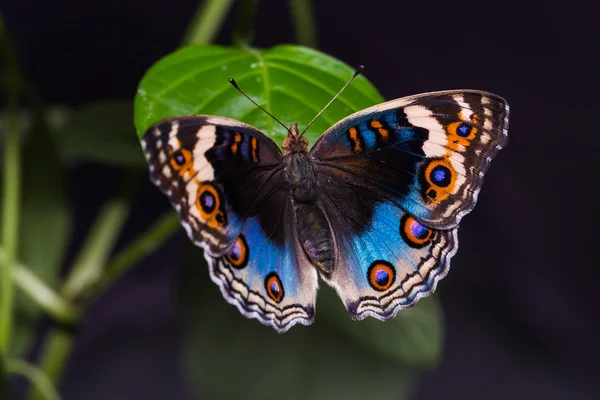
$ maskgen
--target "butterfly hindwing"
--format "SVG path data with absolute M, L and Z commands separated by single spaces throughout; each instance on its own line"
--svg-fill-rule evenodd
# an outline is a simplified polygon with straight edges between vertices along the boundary
M 167 194 L 180 216 L 182 224 L 193 241 L 213 254 L 222 254 L 238 236 L 247 215 L 252 209 L 253 204 L 267 191 L 262 189 L 277 176 L 283 167 L 281 152 L 272 140 L 251 126 L 226 118 L 207 116 L 193 116 L 167 119 L 150 127 L 141 141 L 150 166 L 151 180 Z
M 304 256 L 303 250 L 299 247 L 292 221 L 293 213 L 287 191 L 279 190 L 281 198 L 268 204 L 268 217 L 264 217 L 265 213 L 258 213 L 264 218 L 272 218 L 273 222 L 266 228 L 264 223 L 259 220 L 258 214 L 246 220 L 242 232 L 234 244 L 224 256 L 215 258 L 205 253 L 213 281 L 218 284 L 224 297 L 247 317 L 257 319 L 264 324 L 272 326 L 279 332 L 284 332 L 297 323 L 308 325 L 313 322 L 318 281 L 316 270 Z
M 502 98 L 487 92 L 462 90 L 430 93 L 413 96 L 384 103 L 353 114 L 332 127 L 320 138 L 311 150 L 322 174 L 331 177 L 331 181 L 352 181 L 356 185 L 378 193 L 381 200 L 389 200 L 428 225 L 440 229 L 447 229 L 457 225 L 461 218 L 474 207 L 484 174 L 491 160 L 506 143 L 508 123 L 508 106 Z
M 359 193 L 350 185 L 339 184 L 325 191 L 327 214 L 336 239 L 337 263 L 330 276 L 322 276 L 338 293 L 352 318 L 358 320 L 371 316 L 381 320 L 391 319 L 401 310 L 414 305 L 420 298 L 433 293 L 439 280 L 448 273 L 451 258 L 458 248 L 457 228 L 446 230 L 437 230 L 429 228 L 391 202 L 377 202 L 375 194 Z M 344 199 L 352 195 L 361 197 L 364 207 L 373 207 L 368 224 L 356 217 L 356 213 L 344 207 Z

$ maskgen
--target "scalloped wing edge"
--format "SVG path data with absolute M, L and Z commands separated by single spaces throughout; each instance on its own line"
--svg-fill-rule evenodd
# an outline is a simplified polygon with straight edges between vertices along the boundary
M 306 308 L 299 305 L 295 305 L 305 313 L 306 317 L 297 316 L 290 318 L 287 316 L 282 319 L 275 317 L 269 317 L 269 315 L 275 315 L 275 313 L 266 311 L 266 306 L 261 307 L 258 303 L 249 301 L 249 296 L 244 299 L 241 293 L 232 288 L 231 282 L 225 277 L 223 273 L 219 273 L 218 263 L 223 261 L 221 259 L 212 257 L 205 251 L 204 256 L 209 266 L 209 271 L 211 279 L 219 288 L 223 296 L 228 303 L 234 305 L 240 312 L 244 316 L 249 319 L 256 319 L 262 324 L 273 328 L 279 333 L 284 333 L 297 324 L 305 325 L 309 325 L 314 322 L 315 314 L 315 304 Z M 255 296 L 262 301 L 265 305 L 270 304 L 260 296 Z M 249 308 L 253 305 L 258 306 L 259 309 Z M 249 290 L 245 283 L 240 283 L 243 285 Z M 289 318 L 286 323 L 286 318 Z

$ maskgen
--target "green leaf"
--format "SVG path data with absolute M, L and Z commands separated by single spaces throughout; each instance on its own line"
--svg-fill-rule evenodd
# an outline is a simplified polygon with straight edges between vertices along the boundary
M 42 280 L 52 287 L 56 283 L 71 230 L 71 215 L 66 199 L 64 180 L 64 173 L 59 160 L 55 144 L 47 129 L 46 124 L 41 122 L 38 115 L 33 121 L 23 152 L 22 203 L 18 257 L 20 262 L 25 265 Z M 9 356 L 20 356 L 31 343 L 31 338 L 41 312 L 37 304 L 20 292 L 17 292 L 17 299 L 14 332 Z
M 298 399 L 400 399 L 408 398 L 414 374 L 404 366 L 395 363 L 366 347 L 361 346 L 318 318 L 310 327 L 297 326 L 284 334 L 277 334 L 272 328 L 263 326 L 256 320 L 250 320 L 243 317 L 235 307 L 227 303 L 222 297 L 217 286 L 210 281 L 206 264 L 200 250 L 192 249 L 187 267 L 181 280 L 183 286 L 181 306 L 184 363 L 188 381 L 196 398 L 232 398 L 255 399 L 275 398 Z
M 58 144 L 61 157 L 67 160 L 82 159 L 130 167 L 146 168 L 147 166 L 139 145 L 134 136 L 135 130 L 133 123 L 133 106 L 130 100 L 104 100 L 90 103 L 72 111 L 66 123 L 54 131 L 54 136 Z
M 341 301 L 334 290 L 325 285 L 321 285 L 317 306 L 318 311 L 317 317 L 336 328 L 342 333 L 358 343 L 391 360 L 419 368 L 432 368 L 437 366 L 440 360 L 441 354 L 443 330 L 442 313 L 438 302 L 435 296 L 422 299 L 412 308 L 400 311 L 394 319 L 383 322 L 370 317 L 360 321 L 351 320 Z
M 168 117 L 201 114 L 217 115 L 237 119 L 256 127 L 279 143 L 286 137 L 286 130 L 245 98 L 228 82 L 228 78 L 234 78 L 241 89 L 285 124 L 298 122 L 301 131 L 354 73 L 354 68 L 318 51 L 302 46 L 282 45 L 267 49 L 259 49 L 205 45 L 197 45 L 183 48 L 166 56 L 150 68 L 140 83 L 135 101 L 135 125 L 140 138 L 151 124 Z M 367 79 L 361 75 L 353 81 L 310 128 L 306 135 L 311 144 L 333 124 L 352 113 L 383 101 L 382 97 Z

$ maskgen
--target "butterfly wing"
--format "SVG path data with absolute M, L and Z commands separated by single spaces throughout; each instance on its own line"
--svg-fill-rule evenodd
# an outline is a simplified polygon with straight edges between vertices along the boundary
M 246 221 L 242 232 L 231 249 L 222 257 L 205 256 L 209 264 L 213 281 L 218 284 L 224 297 L 238 308 L 242 314 L 249 318 L 255 318 L 266 325 L 270 325 L 279 332 L 284 332 L 297 323 L 307 325 L 313 322 L 318 281 L 317 272 L 306 258 L 297 238 L 292 219 L 294 215 L 289 197 L 289 191 L 277 190 L 260 204 L 257 214 Z
M 151 180 L 170 198 L 190 239 L 205 250 L 205 257 L 209 263 L 211 277 L 219 286 L 225 298 L 249 318 L 256 318 L 282 332 L 296 323 L 309 324 L 313 319 L 317 285 L 317 275 L 312 267 L 301 267 L 306 262 L 301 251 L 297 254 L 292 222 L 286 213 L 291 205 L 287 191 L 281 188 L 284 167 L 282 153 L 272 140 L 253 127 L 231 119 L 209 116 L 191 116 L 164 120 L 150 127 L 142 139 L 142 145 L 150 167 Z
M 335 236 L 337 260 L 331 275 L 323 277 L 337 290 L 353 319 L 361 319 L 369 315 L 384 320 L 394 317 L 398 311 L 411 306 L 420 298 L 433 292 L 438 281 L 447 274 L 451 258 L 457 250 L 457 225 L 460 219 L 474 207 L 484 174 L 496 153 L 505 145 L 507 137 L 508 106 L 504 100 L 490 93 L 474 91 L 452 91 L 424 94 L 388 102 L 357 113 L 338 123 L 322 136 L 311 151 L 318 172 L 319 192 L 331 228 Z
M 206 116 L 192 116 L 164 120 L 149 128 L 141 142 L 149 164 L 151 180 L 169 197 L 172 204 L 179 214 L 182 224 L 193 242 L 213 254 L 222 254 L 236 239 L 241 231 L 244 219 L 265 192 L 264 187 L 277 181 L 279 174 L 283 168 L 281 152 L 273 142 L 258 130 L 246 124 L 225 118 Z
M 337 195 L 358 196 L 356 190 L 345 188 L 327 191 L 325 209 L 335 236 L 337 255 L 336 265 L 329 276 L 322 274 L 325 281 L 335 288 L 353 319 L 359 320 L 369 316 L 382 320 L 392 319 L 399 310 L 407 308 L 415 304 L 420 298 L 433 293 L 439 280 L 447 274 L 451 258 L 456 252 L 458 246 L 457 235 L 457 227 L 449 230 L 437 230 L 426 227 L 415 218 L 391 202 L 377 202 L 373 210 L 372 221 L 364 227 L 344 205 L 343 197 Z M 371 198 L 372 203 L 377 199 Z
M 493 94 L 479 91 L 462 90 L 429 93 L 398 99 L 375 106 L 352 115 L 329 129 L 310 150 L 322 173 L 340 180 L 350 180 L 379 194 L 381 198 L 389 200 L 428 225 L 438 229 L 447 229 L 456 225 L 462 217 L 474 207 L 483 178 L 491 160 L 506 143 L 508 124 L 508 107 L 505 100 Z

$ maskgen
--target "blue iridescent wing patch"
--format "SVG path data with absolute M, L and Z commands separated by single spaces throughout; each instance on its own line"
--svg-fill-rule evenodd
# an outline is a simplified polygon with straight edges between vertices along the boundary
M 295 247 L 296 240 L 291 223 L 285 222 L 278 224 L 273 232 L 266 233 L 256 217 L 247 219 L 242 232 L 235 244 L 224 256 L 215 258 L 205 253 L 210 269 L 211 278 L 220 288 L 223 295 L 228 302 L 236 306 L 243 315 L 250 318 L 256 318 L 263 324 L 271 326 L 279 332 L 284 332 L 297 323 L 308 325 L 313 323 L 318 282 L 316 269 L 306 259 L 301 248 Z M 283 218 L 291 218 L 293 214 L 289 208 L 291 204 L 286 201 L 282 205 Z M 271 235 L 280 239 L 273 241 L 266 236 Z

